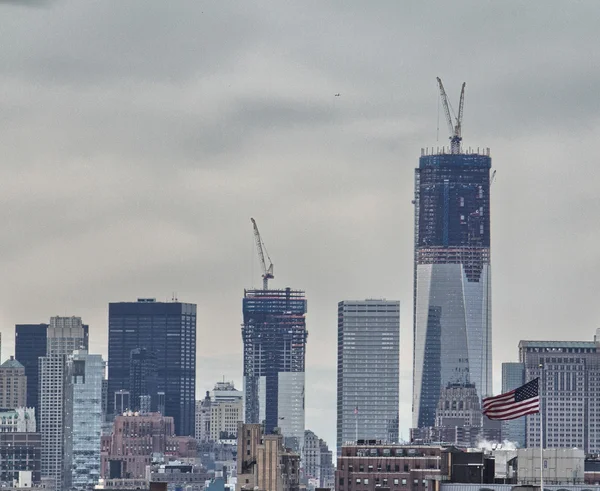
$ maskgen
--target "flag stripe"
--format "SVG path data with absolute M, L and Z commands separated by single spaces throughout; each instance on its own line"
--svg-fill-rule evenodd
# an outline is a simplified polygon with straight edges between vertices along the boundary
M 529 414 L 538 413 L 540 410 L 539 385 L 539 379 L 535 379 L 522 386 L 506 393 L 497 396 L 485 398 L 482 402 L 483 412 L 489 419 L 500 420 L 507 420 L 514 419 Z
M 529 405 L 522 406 L 520 407 L 504 413 L 486 413 L 486 415 L 489 419 L 504 420 L 508 420 L 513 419 L 529 414 L 539 413 L 539 399 L 538 401 Z
M 510 392 L 512 393 L 503 394 L 502 396 L 497 396 L 493 398 L 488 398 L 484 399 L 483 404 L 484 409 L 487 409 L 489 407 L 494 406 L 500 404 L 502 404 L 507 401 L 514 401 L 514 392 Z
M 516 403 L 502 408 L 498 408 L 490 410 L 485 413 L 489 418 L 494 417 L 498 418 L 500 417 L 509 416 L 524 410 L 536 409 L 534 410 L 539 411 L 539 396 L 530 400 L 527 400 L 520 403 Z

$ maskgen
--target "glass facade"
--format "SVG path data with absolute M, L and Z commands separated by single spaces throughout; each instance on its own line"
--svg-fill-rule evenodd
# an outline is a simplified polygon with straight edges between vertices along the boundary
M 36 413 L 39 417 L 38 398 L 39 371 L 38 362 L 39 358 L 46 355 L 46 342 L 48 324 L 17 324 L 15 327 L 15 359 L 21 363 L 25 368 L 25 374 L 27 378 L 27 406 L 32 407 L 36 409 Z
M 287 288 L 283 290 L 246 290 L 243 302 L 243 319 L 242 335 L 244 346 L 244 405 L 245 423 L 264 423 L 266 435 L 272 433 L 275 428 L 279 428 L 285 440 L 285 446 L 296 451 L 302 451 L 305 427 L 304 399 L 305 379 L 305 356 L 307 335 L 305 317 L 307 309 L 307 304 L 304 292 Z
M 64 482 L 63 489 L 90 489 L 97 484 L 100 476 L 100 457 L 102 417 L 102 383 L 105 365 L 101 355 L 92 355 L 84 351 L 77 351 L 68 357 L 65 369 L 65 402 L 64 421 L 65 435 Z
M 398 443 L 399 375 L 399 349 L 400 305 L 399 301 L 374 300 L 363 301 L 343 301 L 338 304 L 337 420 L 337 448 L 339 453 L 344 443 L 359 440 L 379 440 L 390 443 Z
M 511 363 L 502 363 L 502 389 L 501 394 L 517 388 L 525 384 L 525 367 L 523 363 L 509 362 Z M 514 420 L 502 421 L 502 436 L 503 440 L 507 440 L 514 443 L 518 448 L 525 448 L 526 432 L 526 418 L 519 418 Z
M 157 302 L 153 299 L 140 299 L 136 302 L 109 303 L 108 389 L 109 412 L 114 415 L 114 393 L 120 390 L 130 390 L 131 351 L 140 348 L 145 348 L 155 354 L 157 377 L 157 391 L 165 393 L 164 412 L 175 419 L 176 434 L 180 436 L 194 436 L 195 404 L 196 340 L 196 305 L 177 302 Z
M 490 155 L 472 154 L 436 154 L 422 156 L 415 172 L 415 234 L 413 388 L 413 427 L 434 426 L 436 406 L 442 389 L 450 384 L 474 384 L 480 398 L 490 395 L 492 386 L 491 325 L 490 217 L 489 174 L 491 163 Z

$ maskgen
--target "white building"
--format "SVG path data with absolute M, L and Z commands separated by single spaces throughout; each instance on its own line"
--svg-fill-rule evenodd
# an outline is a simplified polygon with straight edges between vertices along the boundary
M 12 410 L 0 412 L 0 432 L 4 433 L 11 432 L 36 432 L 35 408 L 27 408 L 21 407 Z
M 63 450 L 64 438 L 63 425 L 64 395 L 64 372 L 66 357 L 76 349 L 85 348 L 85 336 L 81 318 L 77 317 L 52 317 L 47 332 L 47 355 L 39 359 L 40 387 L 39 403 L 40 411 L 40 431 L 42 435 L 42 459 L 41 466 L 42 476 L 51 478 L 57 489 L 61 489 L 63 474 Z

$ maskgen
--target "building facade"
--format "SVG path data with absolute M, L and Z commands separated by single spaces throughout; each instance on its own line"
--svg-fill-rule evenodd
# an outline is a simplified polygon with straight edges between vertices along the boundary
M 245 423 L 264 423 L 265 433 L 269 434 L 280 428 L 286 446 L 300 453 L 303 445 L 305 418 L 304 402 L 305 388 L 305 360 L 307 333 L 306 322 L 307 302 L 303 291 L 287 289 L 283 290 L 246 290 L 243 302 L 243 319 L 242 334 L 244 354 L 244 401 Z
M 85 351 L 75 350 L 67 359 L 65 371 L 65 408 L 63 421 L 65 438 L 64 449 L 64 466 L 63 489 L 90 489 L 97 484 L 100 477 L 100 451 L 103 415 L 102 408 L 102 384 L 105 365 L 101 355 L 89 354 Z
M 40 381 L 39 402 L 40 412 L 39 417 L 40 431 L 42 435 L 42 476 L 48 478 L 55 483 L 56 489 L 61 489 L 63 480 L 64 432 L 63 419 L 65 404 L 65 368 L 66 358 L 76 350 L 87 349 L 87 337 L 80 317 L 52 317 L 47 331 L 47 354 L 39 360 L 39 375 Z
M 30 432 L 4 432 L 0 433 L 0 481 L 5 488 L 4 484 L 12 485 L 14 481 L 19 479 L 19 473 L 22 471 L 31 472 L 31 480 L 35 485 L 41 482 L 41 434 L 34 431 Z
M 519 346 L 519 360 L 524 364 L 525 382 L 540 377 L 540 406 L 543 418 L 538 414 L 526 416 L 526 447 L 540 447 L 540 418 L 543 422 L 543 448 L 579 448 L 590 454 L 600 453 L 600 425 L 596 423 L 600 417 L 600 330 L 597 330 L 594 341 L 520 341 Z
M 149 408 L 144 412 L 156 412 L 158 408 L 158 374 L 156 362 L 156 354 L 146 348 L 136 348 L 130 352 L 129 381 L 132 411 L 141 411 L 144 399 L 149 399 Z
M 502 363 L 502 393 L 508 392 L 525 384 L 525 368 L 522 363 L 514 362 Z M 524 448 L 526 441 L 526 418 L 517 418 L 516 420 L 502 421 L 502 437 L 503 439 L 514 443 L 517 448 Z
M 195 438 L 200 443 L 205 443 L 210 441 L 211 404 L 212 405 L 209 391 L 207 391 L 204 399 L 196 401 L 195 426 Z
M 36 420 L 34 408 L 27 408 L 21 407 L 12 410 L 0 411 L 0 433 L 21 432 L 36 432 Z
M 29 406 L 35 408 L 39 420 L 38 392 L 39 390 L 39 358 L 46 355 L 47 335 L 48 324 L 17 324 L 15 327 L 15 358 L 24 366 L 27 379 L 27 402 Z
M 359 439 L 378 440 L 393 443 L 398 442 L 399 372 L 399 359 L 400 305 L 399 301 L 375 300 L 343 301 L 338 304 L 338 346 L 337 369 L 337 443 L 338 453 L 345 442 L 355 442 Z
M 0 409 L 11 409 L 27 406 L 27 378 L 25 372 L 25 367 L 11 356 L 10 359 L 0 365 Z
M 164 392 L 164 415 L 174 417 L 177 435 L 194 435 L 195 404 L 196 340 L 196 304 L 176 302 L 157 302 L 153 299 L 140 299 L 136 302 L 109 303 L 108 386 L 109 412 L 114 413 L 114 393 L 120 390 L 130 390 L 130 366 L 132 350 L 145 348 L 156 355 L 157 392 Z M 131 400 L 131 404 L 136 405 L 135 401 Z
M 415 175 L 414 335 L 413 358 L 413 427 L 432 426 L 441 389 L 452 383 L 474 383 L 480 399 L 492 394 L 491 305 L 490 234 L 490 177 L 491 159 L 488 152 L 481 154 L 462 153 L 454 154 L 439 153 L 430 155 L 423 151 Z

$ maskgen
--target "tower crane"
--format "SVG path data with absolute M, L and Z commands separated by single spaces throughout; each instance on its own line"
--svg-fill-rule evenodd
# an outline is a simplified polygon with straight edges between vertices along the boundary
M 464 104 L 464 95 L 466 83 L 462 84 L 461 92 L 460 96 L 458 116 L 456 116 L 452 107 L 449 102 L 443 85 L 441 79 L 437 77 L 440 93 L 449 130 L 451 134 L 450 138 L 451 146 L 451 153 L 456 154 L 460 153 L 461 141 L 462 141 L 461 128 L 462 124 Z M 450 111 L 454 114 L 454 121 Z
M 263 277 L 263 289 L 268 291 L 268 280 L 274 278 L 273 268 L 273 264 L 262 239 L 260 235 L 258 227 L 254 218 L 250 218 L 253 225 L 255 240 L 260 262 L 263 272 L 262 279 Z M 265 259 L 265 255 L 268 260 L 269 264 L 267 267 Z

